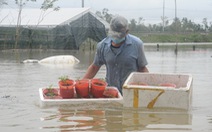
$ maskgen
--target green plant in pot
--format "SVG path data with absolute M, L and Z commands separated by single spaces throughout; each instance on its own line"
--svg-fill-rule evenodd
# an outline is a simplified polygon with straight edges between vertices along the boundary
M 59 84 L 60 92 L 60 96 L 65 99 L 72 98 L 74 97 L 75 90 L 74 89 L 74 80 L 69 79 L 68 76 L 62 76 L 58 78 L 60 79 L 60 80 L 58 84 Z
M 54 88 L 53 89 L 51 84 L 48 88 L 43 89 L 43 95 L 45 99 L 58 99 L 59 98 L 58 89 Z

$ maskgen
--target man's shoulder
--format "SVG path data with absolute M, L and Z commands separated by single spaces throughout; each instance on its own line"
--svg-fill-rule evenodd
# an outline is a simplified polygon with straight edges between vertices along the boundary
M 110 39 L 111 38 L 107 37 L 103 39 L 97 44 L 109 43 Z
M 109 43 L 110 43 L 111 39 L 108 37 L 107 37 L 102 40 L 97 44 L 97 48 L 101 48 Z
M 143 44 L 143 41 L 138 37 L 134 35 L 130 34 L 127 35 L 129 41 L 131 41 L 133 43 L 139 44 Z

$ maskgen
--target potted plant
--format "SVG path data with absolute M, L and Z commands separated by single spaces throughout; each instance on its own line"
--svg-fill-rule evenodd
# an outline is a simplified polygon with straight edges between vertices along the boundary
M 76 92 L 78 97 L 85 98 L 89 98 L 89 80 L 87 79 L 82 79 L 80 80 L 76 80 L 75 87 Z
M 118 98 L 118 89 L 115 87 L 108 87 L 104 90 L 103 95 L 105 98 Z
M 104 91 L 107 85 L 107 84 L 104 80 L 100 79 L 92 79 L 91 82 L 91 93 L 94 98 L 103 98 L 104 97 L 103 94 Z
M 60 92 L 60 96 L 65 99 L 69 98 L 73 98 L 74 96 L 75 91 L 74 88 L 74 80 L 69 79 L 68 76 L 63 76 L 58 79 L 60 79 L 59 84 Z
M 58 91 L 59 93 L 58 89 L 54 88 L 53 89 L 51 84 L 48 88 L 44 88 L 43 91 L 44 100 L 45 99 L 56 99 L 60 98 L 59 94 Z

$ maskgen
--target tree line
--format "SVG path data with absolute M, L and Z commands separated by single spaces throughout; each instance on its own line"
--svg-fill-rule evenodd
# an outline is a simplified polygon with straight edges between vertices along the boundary
M 203 18 L 202 23 L 202 24 L 192 22 L 190 19 L 185 17 L 181 19 L 179 18 L 174 18 L 174 20 L 169 22 L 168 17 L 164 16 L 165 17 L 161 17 L 161 23 L 157 24 L 151 24 L 145 25 L 144 22 L 145 21 L 143 17 L 139 17 L 136 21 L 136 19 L 131 19 L 129 22 L 129 27 L 130 31 L 137 32 L 147 32 L 145 33 L 152 32 L 158 32 L 156 33 L 163 32 L 176 32 L 180 33 L 191 32 L 202 32 L 211 33 L 212 31 L 212 22 L 208 22 L 207 18 Z M 14 1 L 17 6 L 19 10 L 19 14 L 17 22 L 17 26 L 16 35 L 18 40 L 19 29 L 20 30 L 19 28 L 21 24 L 21 13 L 22 11 L 29 1 L 32 2 L 36 2 L 36 0 L 14 0 Z M 54 5 L 57 0 L 44 0 L 42 4 L 41 5 L 40 9 L 44 11 L 44 12 L 51 8 L 52 8 L 56 11 L 60 9 L 60 7 Z M 109 9 L 105 8 L 101 11 L 96 11 L 96 15 L 102 18 L 109 23 L 110 23 L 110 21 L 114 15 L 110 13 L 109 14 Z M 8 4 L 7 0 L 0 0 L 0 7 Z M 40 21 L 42 21 L 43 18 L 42 17 Z M 1 22 L 3 20 L 0 20 L 0 24 Z
M 131 19 L 129 22 L 129 27 L 130 31 L 139 32 L 143 32 L 147 33 L 152 32 L 160 33 L 167 32 L 175 32 L 179 33 L 194 32 L 202 32 L 211 33 L 212 31 L 212 22 L 208 22 L 207 18 L 203 18 L 202 23 L 202 24 L 192 22 L 190 19 L 185 17 L 181 19 L 179 18 L 174 18 L 174 20 L 169 22 L 168 17 L 161 17 L 161 23 L 157 24 L 151 24 L 145 25 L 144 22 L 145 21 L 143 17 L 139 17 L 138 20 L 134 19 Z M 100 17 L 109 23 L 112 18 L 114 15 L 110 13 L 109 14 L 109 9 L 105 8 L 101 11 L 96 11 L 96 15 Z

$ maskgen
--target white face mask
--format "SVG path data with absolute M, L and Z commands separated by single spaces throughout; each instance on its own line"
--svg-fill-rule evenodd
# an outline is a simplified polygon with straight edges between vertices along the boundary
M 111 37 L 112 40 L 115 44 L 119 44 L 125 40 L 125 37 L 118 39 L 114 39 L 116 38 Z

